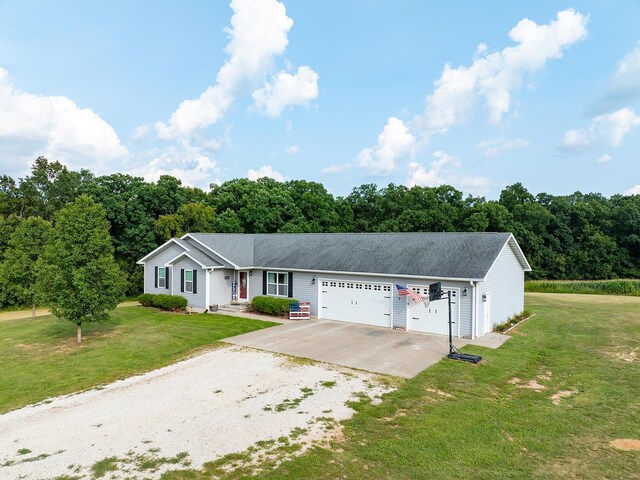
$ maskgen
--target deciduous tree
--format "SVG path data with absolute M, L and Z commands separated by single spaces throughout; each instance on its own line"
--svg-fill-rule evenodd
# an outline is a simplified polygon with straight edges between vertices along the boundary
M 2 265 L 0 282 L 6 290 L 12 294 L 18 304 L 30 304 L 32 308 L 32 318 L 35 318 L 36 298 L 36 266 L 38 261 L 47 245 L 51 231 L 51 224 L 42 218 L 36 217 L 30 217 L 20 223 L 9 239 L 8 245 Z
M 114 249 L 111 242 L 105 209 L 86 195 L 82 195 L 57 213 L 50 241 L 38 263 L 37 287 L 40 298 L 48 305 L 55 316 L 66 319 L 77 325 L 77 342 L 82 343 L 82 323 L 102 321 L 108 319 L 108 312 L 116 307 L 123 298 L 126 284 L 124 277 L 113 257 Z

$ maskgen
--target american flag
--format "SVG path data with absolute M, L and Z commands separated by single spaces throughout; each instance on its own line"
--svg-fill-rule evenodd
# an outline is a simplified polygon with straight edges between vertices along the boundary
M 415 302 L 423 302 L 424 298 L 421 296 L 417 294 L 412 290 L 405 286 L 400 285 L 396 283 L 396 287 L 399 295 L 410 295 Z

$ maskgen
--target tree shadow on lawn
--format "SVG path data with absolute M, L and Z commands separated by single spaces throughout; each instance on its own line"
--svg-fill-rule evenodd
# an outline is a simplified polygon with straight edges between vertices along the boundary
M 65 319 L 60 319 L 52 316 L 50 321 L 43 325 L 39 337 L 40 339 L 47 340 L 51 342 L 65 341 L 71 339 L 75 342 L 77 325 L 72 322 Z M 82 337 L 83 341 L 106 337 L 115 335 L 118 327 L 122 324 L 121 320 L 112 317 L 103 322 L 90 322 L 82 324 Z

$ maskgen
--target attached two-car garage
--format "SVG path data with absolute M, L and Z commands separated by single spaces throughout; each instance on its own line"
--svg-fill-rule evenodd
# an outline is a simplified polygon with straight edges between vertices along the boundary
M 391 328 L 393 324 L 393 296 L 397 295 L 394 284 L 388 283 L 349 281 L 342 279 L 319 279 L 319 318 Z M 448 334 L 448 306 L 446 301 L 442 300 L 428 304 L 414 301 L 411 296 L 406 296 L 401 299 L 407 303 L 405 323 L 407 330 L 441 334 Z M 458 289 L 444 289 L 452 291 L 452 317 L 454 322 L 458 323 Z M 428 297 L 428 286 L 414 285 L 410 287 L 419 296 Z M 458 335 L 458 327 L 454 324 L 454 335 Z

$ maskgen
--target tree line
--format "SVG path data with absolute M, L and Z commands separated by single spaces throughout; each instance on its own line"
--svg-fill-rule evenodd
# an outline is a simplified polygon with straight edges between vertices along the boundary
M 99 177 L 87 170 L 73 171 L 58 162 L 39 157 L 33 164 L 30 175 L 17 179 L 3 174 L 0 179 L 0 307 L 32 303 L 11 278 L 11 245 L 22 242 L 38 244 L 42 239 L 28 237 L 21 226 L 26 222 L 55 222 L 57 213 L 66 205 L 83 195 L 90 198 L 104 210 L 117 264 L 126 280 L 126 293 L 130 296 L 140 293 L 142 286 L 142 269 L 134 263 L 169 238 L 189 232 L 271 233 L 322 232 L 511 231 L 517 239 L 534 269 L 527 277 L 534 279 L 577 279 L 640 278 L 640 196 L 615 195 L 608 198 L 598 193 L 574 193 L 569 195 L 531 194 L 520 182 L 503 188 L 498 201 L 476 196 L 464 196 L 462 192 L 448 185 L 429 187 L 367 184 L 354 188 L 347 196 L 333 196 L 321 183 L 302 180 L 279 182 L 266 177 L 258 180 L 236 179 L 212 186 L 209 192 L 182 185 L 180 179 L 162 175 L 157 182 L 146 182 L 141 178 L 118 173 Z

